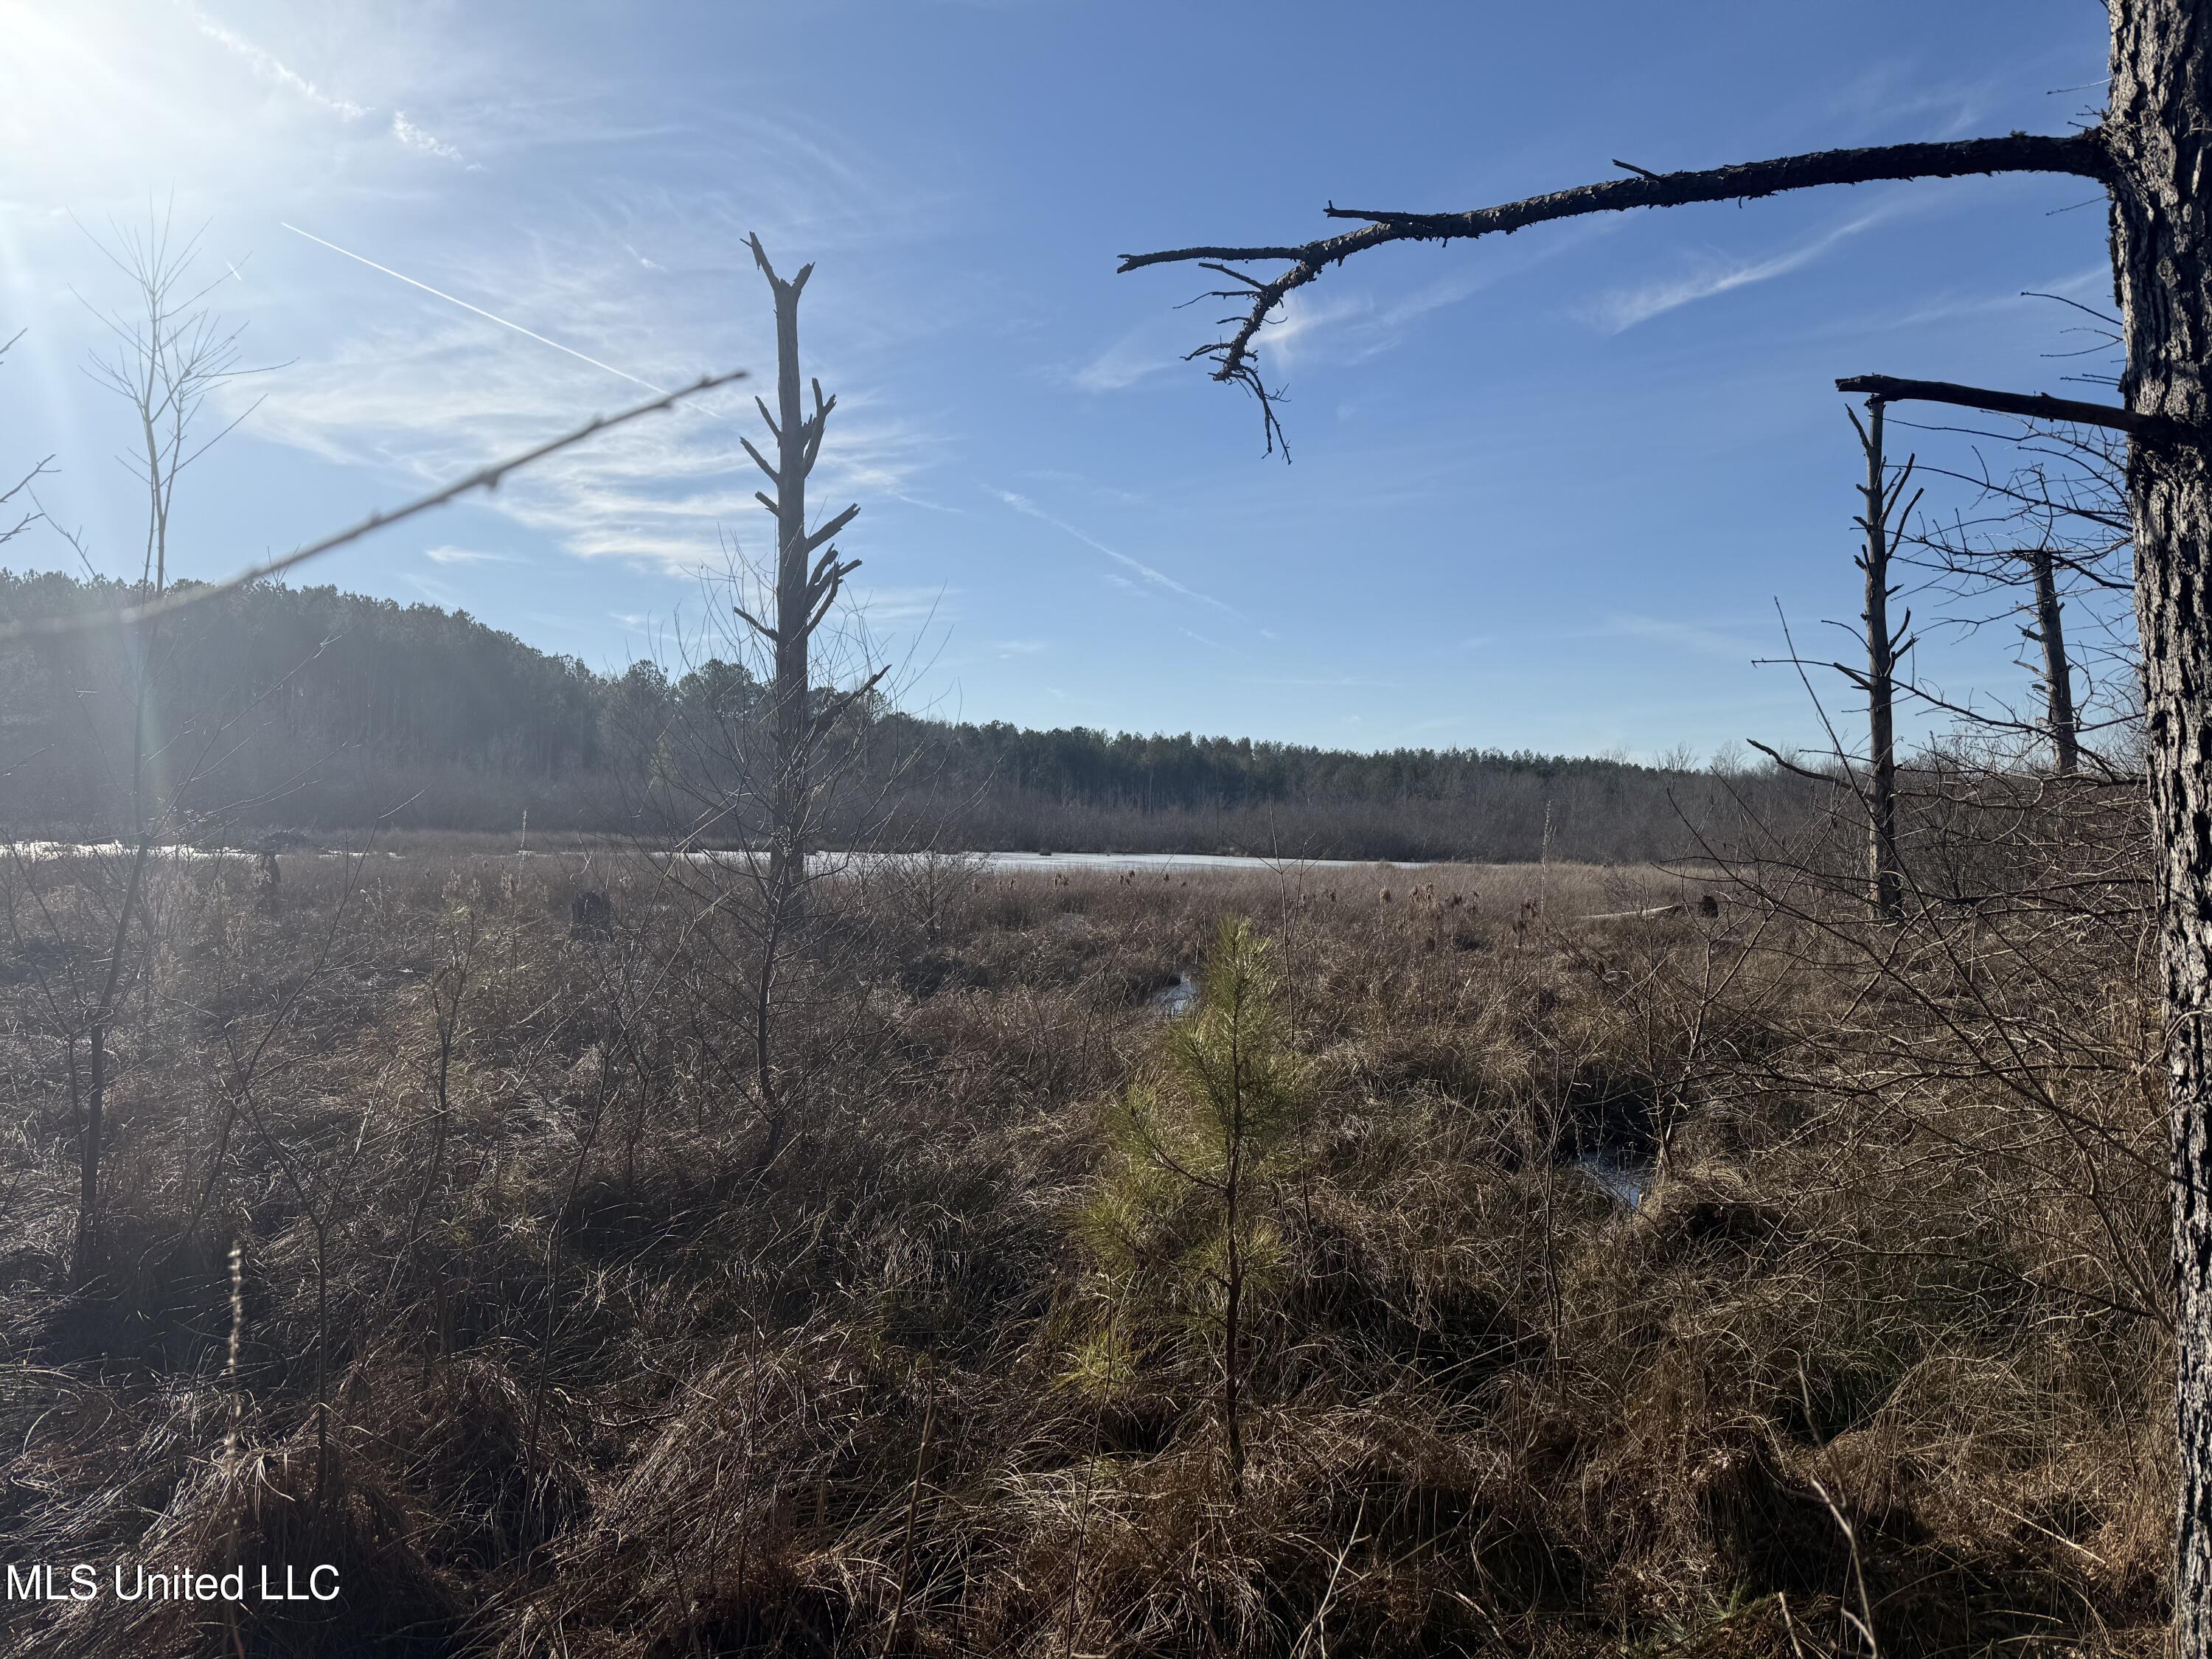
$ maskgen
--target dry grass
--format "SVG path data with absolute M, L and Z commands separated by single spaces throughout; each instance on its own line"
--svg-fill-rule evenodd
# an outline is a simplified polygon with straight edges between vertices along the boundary
M 96 946 L 103 869 L 46 862 L 7 878 L 41 887 L 60 932 L 5 972 L 0 1279 L 0 1559 L 340 1563 L 344 1614 L 0 1606 L 10 1653 L 669 1656 L 884 1652 L 941 1654 L 2148 1654 L 2159 1646 L 2168 1521 L 2167 1344 L 2123 1268 L 2162 1223 L 2157 1182 L 2130 1160 L 2158 1137 L 2155 1088 L 2121 1069 L 2066 1067 L 2044 1079 L 2049 1113 L 1956 1065 L 1924 999 L 1844 992 L 1850 952 L 1766 899 L 1697 914 L 1698 880 L 1579 867 L 1078 877 L 888 873 L 829 888 L 781 1020 L 794 1133 L 771 1162 L 747 1088 L 743 1009 L 649 868 L 594 861 L 617 915 L 611 941 L 569 938 L 574 863 L 471 858 L 422 847 L 394 861 L 292 860 L 273 901 L 230 865 L 164 871 L 149 970 L 128 997 L 97 1293 L 65 1293 L 75 1193 L 65 1061 L 39 988 Z M 1102 1167 L 1102 1107 L 1144 1064 L 1164 1018 L 1152 1002 L 1231 914 L 1270 934 L 1319 1097 L 1255 1334 L 1245 1494 L 1224 1497 L 1213 1378 L 1191 1352 L 1144 1355 L 1108 1398 L 1067 1381 L 1092 1310 L 1077 1223 Z M 2060 940 L 2069 1020 L 2098 1003 L 2124 1048 L 2133 966 Z M 1664 1151 L 1645 1201 L 1623 1207 L 1573 1162 Z M 440 1099 L 437 975 L 475 939 Z M 1682 895 L 1688 915 L 1585 924 Z M 228 1251 L 245 1261 L 235 1370 Z

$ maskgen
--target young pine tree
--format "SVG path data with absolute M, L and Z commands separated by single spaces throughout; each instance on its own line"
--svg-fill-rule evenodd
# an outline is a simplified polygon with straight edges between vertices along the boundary
M 1200 994 L 1194 1012 L 1169 1029 L 1154 1077 L 1132 1085 L 1109 1115 L 1109 1162 L 1081 1220 L 1084 1240 L 1106 1282 L 1110 1315 L 1081 1355 L 1080 1379 L 1112 1393 L 1141 1361 L 1195 1346 L 1218 1376 L 1218 1419 L 1230 1495 L 1242 1496 L 1245 1459 L 1242 1423 L 1250 1368 L 1253 1311 L 1283 1267 L 1279 1217 L 1311 1109 L 1309 1072 L 1287 1045 L 1269 945 L 1243 919 L 1225 921 L 1201 969 Z

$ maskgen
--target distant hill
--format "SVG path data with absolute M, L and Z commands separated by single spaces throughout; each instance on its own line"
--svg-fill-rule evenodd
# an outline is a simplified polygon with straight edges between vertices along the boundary
M 636 800 L 666 730 L 757 690 L 743 668 L 713 661 L 673 682 L 651 662 L 609 677 L 452 611 L 316 588 L 260 584 L 167 617 L 153 643 L 157 785 L 202 834 L 276 824 L 330 830 L 389 819 L 409 827 L 477 830 L 534 828 L 621 832 L 641 828 Z M 1318 856 L 1536 858 L 1548 843 L 1554 857 L 1627 860 L 1685 849 L 1690 822 L 1716 834 L 1744 790 L 1765 796 L 1795 787 L 1769 771 L 1729 779 L 1604 760 L 1464 750 L 1339 750 L 1237 738 L 945 722 L 871 709 L 866 740 L 883 807 L 873 831 L 915 845 L 1269 852 Z M 130 735 L 125 640 L 112 627 L 0 647 L 0 829 L 107 831 L 127 818 Z M 0 621 L 115 610 L 131 598 L 128 584 L 0 570 Z

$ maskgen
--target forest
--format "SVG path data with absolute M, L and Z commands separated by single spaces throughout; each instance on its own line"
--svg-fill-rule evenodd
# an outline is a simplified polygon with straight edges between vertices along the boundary
M 177 826 L 189 840 L 245 845 L 271 830 L 336 832 L 386 819 L 393 829 L 508 833 L 574 831 L 641 835 L 637 786 L 671 728 L 763 703 L 768 694 L 745 664 L 709 656 L 673 676 L 651 660 L 606 675 L 436 606 L 263 583 L 180 612 L 152 673 Z M 1190 851 L 1342 858 L 1504 860 L 1645 860 L 1688 851 L 1699 831 L 1715 832 L 1732 793 L 1781 804 L 1801 791 L 1768 766 L 1638 766 L 1624 761 L 1463 750 L 1341 751 L 1262 741 L 945 722 L 877 700 L 855 711 L 867 751 L 902 775 L 896 811 L 848 830 L 873 846 L 905 850 Z M 29 838 L 112 839 L 128 818 L 131 668 L 120 633 L 100 629 L 33 641 L 0 657 L 0 824 Z M 0 570 L 0 622 L 110 613 L 128 599 L 126 583 Z

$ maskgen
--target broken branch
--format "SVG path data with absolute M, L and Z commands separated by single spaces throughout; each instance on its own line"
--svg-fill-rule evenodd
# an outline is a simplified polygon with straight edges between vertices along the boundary
M 1232 335 L 1190 354 L 1214 362 L 1213 379 L 1243 384 L 1269 403 L 1251 362 L 1253 341 L 1271 314 L 1290 294 L 1352 255 L 1391 242 L 1471 239 L 1586 214 L 1758 198 L 1823 185 L 2021 172 L 2063 173 L 2105 180 L 2112 170 L 2102 131 L 2095 129 L 2071 135 L 2015 134 L 1997 137 L 1830 150 L 1713 168 L 1655 174 L 1644 172 L 1471 211 L 1443 214 L 1327 209 L 1328 217 L 1365 221 L 1361 228 L 1301 244 L 1254 246 L 1200 246 L 1124 256 L 1116 270 L 1124 273 L 1161 264 L 1280 261 L 1291 266 L 1279 276 L 1255 286 Z
M 1835 383 L 1839 392 L 1870 396 L 1886 402 L 1923 401 L 1975 409 L 2020 417 L 2108 428 L 2152 442 L 2173 443 L 2191 435 L 2184 424 L 2162 416 L 2140 414 L 2127 409 L 2040 394 L 2014 393 L 1951 383 L 1873 374 L 1839 378 Z

